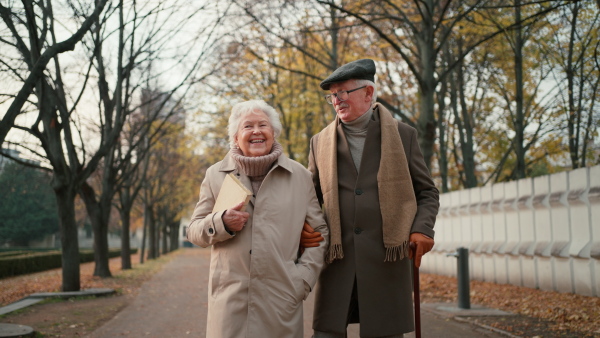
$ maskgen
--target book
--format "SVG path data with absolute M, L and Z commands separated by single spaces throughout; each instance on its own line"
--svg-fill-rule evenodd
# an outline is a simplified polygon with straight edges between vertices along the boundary
M 247 205 L 253 193 L 248 188 L 244 186 L 242 182 L 231 173 L 226 175 L 214 205 L 213 212 L 222 211 L 235 206 L 241 202 L 245 202 L 240 211 L 245 211 Z

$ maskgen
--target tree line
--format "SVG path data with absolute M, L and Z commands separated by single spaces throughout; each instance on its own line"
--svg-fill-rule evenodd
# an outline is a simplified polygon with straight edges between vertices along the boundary
M 131 268 L 129 235 L 131 216 L 140 208 L 144 221 L 144 237 L 148 237 L 147 258 L 159 257 L 159 239 L 164 237 L 163 250 L 176 250 L 180 218 L 192 199 L 191 168 L 199 166 L 200 160 L 193 155 L 195 142 L 185 136 L 186 95 L 216 68 L 212 54 L 219 38 L 216 34 L 218 20 L 200 20 L 216 10 L 206 4 L 190 5 L 183 1 L 155 2 L 120 1 L 24 1 L 1 2 L 0 73 L 4 84 L 0 91 L 3 107 L 7 107 L 0 123 L 0 143 L 4 147 L 13 147 L 39 162 L 37 166 L 3 151 L 3 155 L 26 166 L 34 166 L 51 173 L 51 186 L 55 195 L 62 253 L 62 291 L 74 291 L 80 289 L 79 252 L 76 215 L 76 199 L 82 199 L 93 231 L 96 276 L 111 277 L 108 261 L 108 232 L 111 210 L 118 209 L 122 228 L 122 268 Z M 182 36 L 183 30 L 192 26 L 196 29 L 193 33 Z M 143 245 L 141 258 L 145 258 Z
M 377 61 L 378 100 L 404 122 L 418 129 L 420 147 L 441 191 L 446 191 L 535 176 L 599 163 L 599 111 L 597 103 L 600 77 L 599 34 L 600 5 L 592 0 L 552 1 L 512 0 L 427 0 L 420 1 L 364 0 L 268 0 L 206 2 L 162 1 L 93 1 L 24 0 L 0 3 L 0 75 L 4 84 L 0 90 L 0 104 L 7 109 L 0 122 L 0 144 L 16 147 L 36 158 L 52 176 L 52 187 L 56 197 L 63 254 L 63 290 L 79 289 L 75 199 L 83 200 L 94 234 L 97 276 L 109 276 L 107 235 L 110 211 L 117 207 L 124 239 L 130 231 L 131 218 L 143 215 L 149 258 L 158 256 L 158 241 L 172 238 L 182 216 L 190 212 L 205 168 L 221 159 L 228 149 L 226 131 L 228 113 L 233 102 L 261 97 L 279 111 L 283 127 L 280 140 L 288 156 L 306 165 L 309 139 L 334 119 L 335 114 L 317 84 L 340 65 L 364 57 Z M 123 268 L 131 267 L 128 240 L 123 240 Z
M 221 87 L 222 95 L 244 98 L 262 96 L 280 110 L 284 126 L 283 141 L 292 157 L 305 163 L 309 138 L 333 119 L 331 110 L 324 101 L 318 83 L 340 65 L 359 58 L 369 57 L 377 62 L 378 100 L 400 119 L 418 130 L 420 145 L 427 163 L 442 191 L 447 191 L 550 173 L 599 163 L 599 113 L 598 102 L 600 71 L 598 54 L 600 42 L 598 33 L 600 8 L 593 0 L 557 1 L 498 0 L 350 1 L 319 0 L 305 1 L 233 1 L 237 33 L 230 41 L 230 51 L 237 56 L 235 69 L 245 69 Z

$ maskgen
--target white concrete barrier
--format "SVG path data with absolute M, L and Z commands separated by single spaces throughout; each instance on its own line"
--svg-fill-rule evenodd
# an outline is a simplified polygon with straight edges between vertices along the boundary
M 454 251 L 459 247 L 469 248 L 471 279 L 594 296 L 600 296 L 600 165 L 536 178 L 530 178 L 483 187 L 447 193 L 440 196 L 440 211 L 436 224 L 435 245 L 431 253 L 425 256 L 421 268 L 423 272 L 450 275 L 456 275 L 456 259 L 445 255 Z

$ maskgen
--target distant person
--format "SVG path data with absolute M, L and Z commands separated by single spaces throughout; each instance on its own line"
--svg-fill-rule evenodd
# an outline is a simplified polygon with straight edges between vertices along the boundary
M 187 233 L 187 240 L 202 247 L 212 246 L 209 286 L 208 316 L 206 337 L 262 337 L 303 337 L 303 302 L 313 287 L 324 264 L 324 255 L 327 247 L 328 231 L 311 179 L 311 173 L 298 163 L 283 155 L 282 146 L 275 140 L 282 128 L 277 112 L 262 100 L 253 100 L 236 104 L 232 109 L 228 127 L 231 149 L 224 159 L 208 168 L 200 190 L 200 198 L 195 208 Z M 228 173 L 234 173 L 253 194 L 245 212 L 240 211 L 241 203 L 225 211 L 212 213 L 213 206 L 219 193 L 222 182 Z M 325 239 L 316 247 L 308 248 L 298 257 L 300 237 L 305 221 L 322 234 Z
M 360 337 L 400 337 L 414 329 L 410 259 L 414 259 L 415 267 L 420 265 L 421 257 L 433 247 L 434 225 L 439 206 L 439 193 L 433 182 L 420 150 L 415 129 L 394 119 L 388 110 L 376 102 L 375 63 L 367 58 L 342 65 L 320 84 L 321 89 L 331 91 L 326 97 L 327 102 L 333 105 L 337 115 L 334 121 L 311 139 L 309 165 L 318 197 L 323 204 L 329 228 L 330 241 L 327 257 L 327 265 L 321 274 L 317 285 L 313 326 L 315 338 L 330 338 L 345 337 L 348 323 L 360 323 Z M 302 239 L 303 247 L 316 245 L 313 236 L 319 236 L 307 226 Z M 411 242 L 416 244 L 416 257 L 412 257 L 409 246 Z

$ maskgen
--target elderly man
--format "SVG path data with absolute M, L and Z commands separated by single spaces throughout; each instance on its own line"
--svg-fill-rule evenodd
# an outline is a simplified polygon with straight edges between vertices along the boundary
M 326 218 L 330 227 L 330 246 L 326 257 L 328 264 L 320 276 L 316 293 L 313 328 L 315 338 L 345 337 L 348 323 L 360 323 L 360 337 L 402 337 L 404 333 L 414 331 L 410 258 L 418 268 L 422 256 L 433 247 L 434 225 L 439 206 L 439 193 L 432 180 L 417 142 L 417 133 L 415 129 L 394 119 L 388 110 L 376 102 L 375 63 L 368 58 L 342 65 L 320 84 L 321 89 L 331 91 L 325 98 L 335 109 L 337 116 L 335 120 L 311 139 L 309 161 L 309 166 L 319 200 L 325 207 Z M 302 241 L 304 246 L 310 246 L 311 237 L 317 235 L 306 225 Z M 408 247 L 411 242 L 416 244 L 416 258 Z

